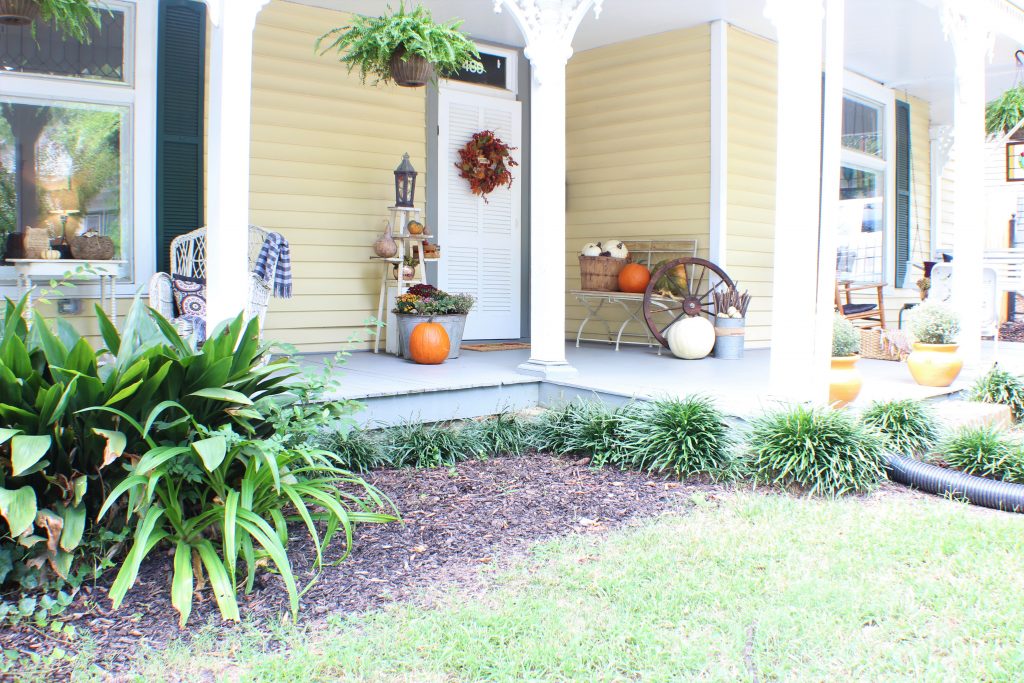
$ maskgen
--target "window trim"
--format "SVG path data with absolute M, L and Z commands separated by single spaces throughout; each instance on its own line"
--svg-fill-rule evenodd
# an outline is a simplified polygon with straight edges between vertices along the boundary
M 128 155 L 132 177 L 131 194 L 124 203 L 132 218 L 132 254 L 129 276 L 117 279 L 116 290 L 118 297 L 130 297 L 147 284 L 155 271 L 155 267 L 156 77 L 157 3 L 150 0 L 107 0 L 109 5 L 126 8 L 125 53 L 134 57 L 130 65 L 126 58 L 125 81 L 120 82 L 26 73 L 0 72 L 0 91 L 5 97 L 55 103 L 75 103 L 123 106 L 128 108 L 126 124 L 129 139 L 121 144 Z M 0 295 L 10 297 L 18 296 L 13 267 L 0 267 Z M 67 294 L 66 298 L 98 298 L 99 286 L 95 283 L 83 283 Z
M 881 108 L 880 119 L 882 138 L 882 158 L 842 147 L 840 157 L 840 164 L 880 172 L 883 177 L 883 191 L 884 213 L 882 269 L 886 292 L 895 294 L 905 291 L 897 288 L 895 282 L 895 239 L 893 233 L 896 221 L 895 208 L 896 187 L 895 180 L 895 156 L 896 152 L 895 129 L 895 91 L 877 82 L 848 71 L 844 75 L 844 96 Z

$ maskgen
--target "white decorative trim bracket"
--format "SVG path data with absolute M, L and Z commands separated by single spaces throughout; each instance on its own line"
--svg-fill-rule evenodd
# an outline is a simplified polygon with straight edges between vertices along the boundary
M 564 67 L 573 52 L 572 40 L 582 20 L 588 11 L 593 9 L 595 19 L 600 16 L 603 0 L 494 0 L 494 11 L 499 14 L 506 6 L 527 42 L 524 53 L 534 67 L 534 76 L 540 82 L 545 81 L 545 73 L 549 67 Z

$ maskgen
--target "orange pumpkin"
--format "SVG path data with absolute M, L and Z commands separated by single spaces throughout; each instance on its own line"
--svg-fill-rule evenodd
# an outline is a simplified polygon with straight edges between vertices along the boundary
M 651 277 L 650 271 L 644 265 L 632 263 L 623 267 L 618 276 L 618 282 L 620 291 L 630 293 L 643 293 L 646 289 Z
M 410 334 L 409 345 L 410 354 L 413 361 L 419 364 L 442 364 L 447 358 L 450 351 L 450 342 L 448 334 L 441 324 L 433 322 L 425 322 L 417 325 Z

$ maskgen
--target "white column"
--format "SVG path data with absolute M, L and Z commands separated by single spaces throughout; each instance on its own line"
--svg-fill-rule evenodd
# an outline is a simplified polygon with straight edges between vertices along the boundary
M 952 44 L 955 60 L 953 144 L 955 194 L 953 250 L 952 305 L 961 317 L 960 349 L 967 367 L 975 366 L 980 361 L 982 312 L 980 306 L 982 298 L 982 273 L 986 208 L 984 187 L 985 105 L 986 64 L 993 37 L 986 22 L 977 14 L 972 15 L 973 3 L 946 0 L 943 5 L 942 22 L 947 38 Z
M 828 372 L 823 356 L 831 357 L 835 296 L 837 237 L 839 218 L 840 169 L 842 140 L 842 118 L 844 87 L 845 0 L 825 0 L 823 115 L 822 128 L 820 225 L 819 229 L 817 269 L 818 273 L 816 314 L 814 320 L 815 372 Z M 816 400 L 827 400 L 828 384 L 826 377 L 815 377 L 811 396 Z
M 566 201 L 565 194 L 566 152 L 566 64 L 572 53 L 571 41 L 586 12 L 593 7 L 596 16 L 600 12 L 601 0 L 494 0 L 495 11 L 509 10 L 526 39 L 525 54 L 532 66 L 531 95 L 531 252 L 530 256 L 531 298 L 530 308 L 531 330 L 531 350 L 529 360 L 518 368 L 522 372 L 550 378 L 574 375 L 578 372 L 565 360 L 565 342 Z
M 207 218 L 207 312 L 208 329 L 245 311 L 248 295 L 248 248 L 250 141 L 253 31 L 257 15 L 269 0 L 210 0 L 209 4 L 213 28 L 210 40 L 207 179 L 206 190 Z
M 767 0 L 765 14 L 776 26 L 778 37 L 778 71 L 776 209 L 774 248 L 770 381 L 772 393 L 796 399 L 814 399 L 824 395 L 831 348 L 825 349 L 818 343 L 818 329 L 827 322 L 816 317 L 818 305 L 819 234 L 821 178 L 821 139 L 822 31 L 823 8 L 821 0 Z
M 709 248 L 710 260 L 728 273 L 727 249 L 728 227 L 728 128 L 728 38 L 729 24 L 723 20 L 716 20 L 710 24 L 710 116 L 711 120 L 709 217 L 710 221 Z

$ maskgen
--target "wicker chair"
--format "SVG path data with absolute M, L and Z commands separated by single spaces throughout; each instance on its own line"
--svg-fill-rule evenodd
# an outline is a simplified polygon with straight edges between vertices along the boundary
M 150 281 L 149 294 L 150 306 L 173 323 L 184 338 L 193 334 L 192 325 L 188 320 L 178 317 L 173 297 L 172 274 L 207 279 L 206 250 L 206 227 L 176 237 L 171 243 L 171 273 L 156 273 Z M 249 297 L 245 313 L 246 319 L 259 318 L 261 335 L 272 287 L 271 282 L 261 278 L 253 272 L 259 254 L 269 233 L 261 227 L 249 225 L 248 261 L 250 272 Z

